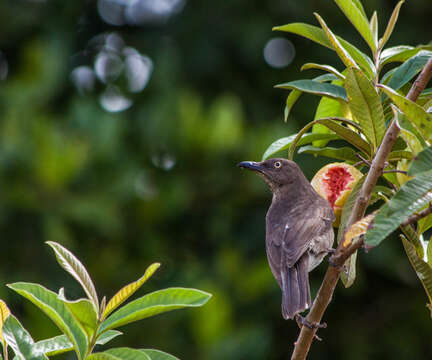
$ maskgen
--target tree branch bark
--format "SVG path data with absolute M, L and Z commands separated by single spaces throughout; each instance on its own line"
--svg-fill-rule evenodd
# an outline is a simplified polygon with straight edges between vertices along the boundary
M 382 174 L 386 160 L 399 134 L 400 130 L 394 119 L 387 130 L 382 142 L 373 160 L 369 171 L 360 191 L 345 228 L 338 231 L 345 231 L 353 224 L 363 218 L 373 190 L 378 179 Z M 364 244 L 362 239 L 345 247 L 343 240 L 338 246 L 335 253 L 330 259 L 331 260 L 320 288 L 314 301 L 306 320 L 311 323 L 320 323 L 324 313 L 331 300 L 345 261 L 359 248 Z M 317 329 L 313 329 L 303 326 L 301 330 L 292 355 L 291 360 L 305 360 L 308 353 Z M 408 100 L 415 101 L 426 86 L 432 76 L 432 59 L 431 57 L 412 86 L 407 96 Z

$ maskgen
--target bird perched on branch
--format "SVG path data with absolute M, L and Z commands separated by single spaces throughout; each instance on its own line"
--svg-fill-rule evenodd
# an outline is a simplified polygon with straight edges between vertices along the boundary
M 272 202 L 266 216 L 266 250 L 270 268 L 282 291 L 282 314 L 285 319 L 291 319 L 311 305 L 311 299 L 308 272 L 316 267 L 330 250 L 333 244 L 334 236 L 332 226 L 335 216 L 328 202 L 316 193 L 296 163 L 285 159 L 270 159 L 262 162 L 243 161 L 238 164 L 239 167 L 249 169 L 260 175 L 269 186 L 273 194 Z

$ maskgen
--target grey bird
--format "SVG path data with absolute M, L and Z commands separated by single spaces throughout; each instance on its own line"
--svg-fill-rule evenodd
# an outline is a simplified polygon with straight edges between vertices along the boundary
M 266 216 L 266 250 L 270 268 L 282 291 L 282 315 L 284 319 L 292 319 L 311 305 L 311 299 L 308 272 L 315 268 L 331 250 L 334 239 L 334 234 L 332 226 L 335 217 L 329 203 L 319 195 L 315 191 L 296 163 L 285 159 L 277 158 L 259 162 L 246 161 L 238 163 L 239 167 L 249 169 L 260 175 L 269 186 L 273 196 L 271 205 Z

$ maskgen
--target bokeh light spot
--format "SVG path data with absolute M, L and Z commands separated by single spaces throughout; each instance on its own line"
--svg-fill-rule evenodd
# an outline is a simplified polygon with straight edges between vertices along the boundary
M 71 79 L 74 84 L 80 93 L 83 93 L 88 92 L 93 90 L 95 81 L 95 76 L 93 71 L 90 67 L 86 66 L 79 66 L 72 71 L 71 75 Z
M 269 40 L 266 44 L 264 48 L 264 58 L 268 65 L 275 68 L 282 68 L 287 66 L 291 63 L 295 56 L 295 48 L 293 44 L 288 40 L 284 38 L 280 37 L 276 37 Z
M 129 99 L 124 96 L 116 86 L 109 85 L 105 91 L 100 96 L 100 103 L 102 107 L 106 110 L 110 112 L 119 112 L 123 111 L 127 109 L 131 106 L 133 102 Z

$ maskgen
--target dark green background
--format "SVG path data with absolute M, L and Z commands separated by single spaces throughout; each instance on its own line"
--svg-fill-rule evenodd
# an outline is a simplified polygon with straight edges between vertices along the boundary
M 57 266 L 54 256 L 43 241 L 52 240 L 64 244 L 81 258 L 94 278 L 100 294 L 113 295 L 119 287 L 140 277 L 149 264 L 158 260 L 163 265 L 139 294 L 170 286 L 198 287 L 215 295 L 205 307 L 166 314 L 122 328 L 126 334 L 112 342 L 112 346 L 154 347 L 174 354 L 182 359 L 220 360 L 288 359 L 298 332 L 297 323 L 280 318 L 280 291 L 268 268 L 264 248 L 264 216 L 271 197 L 261 180 L 234 167 L 240 160 L 257 160 L 273 140 L 293 133 L 312 118 L 317 98 L 302 96 L 286 125 L 282 120 L 286 92 L 272 88 L 275 83 L 319 75 L 315 72 L 299 73 L 300 66 L 306 62 L 327 63 L 342 68 L 332 52 L 300 37 L 271 33 L 272 26 L 293 22 L 316 23 L 312 13 L 317 10 L 334 32 L 368 50 L 333 1 L 269 1 L 186 1 L 183 8 L 164 22 L 134 26 L 113 26 L 100 19 L 95 1 L 41 1 L 3 0 L 0 4 L 0 51 L 8 66 L 7 77 L 0 82 L 0 295 L 38 340 L 59 332 L 36 308 L 3 285 L 16 281 L 40 282 L 54 291 L 65 285 L 68 298 L 83 296 L 80 286 Z M 314 343 L 309 359 L 430 359 L 432 352 L 432 324 L 424 292 L 409 264 L 397 237 L 367 254 L 360 254 L 357 280 L 350 290 L 339 285 L 325 318 L 328 328 L 319 332 L 324 341 Z M 103 37 L 115 32 L 126 44 L 152 59 L 154 67 L 149 83 L 139 94 L 128 93 L 124 73 L 113 82 L 134 102 L 130 109 L 117 113 L 106 112 L 98 101 L 108 85 L 96 79 L 93 91 L 78 92 L 69 75 L 78 65 L 93 68 Z M 403 6 L 400 19 L 389 45 L 429 43 L 431 0 L 410 0 Z M 263 59 L 263 47 L 273 36 L 284 36 L 293 42 L 297 56 L 287 68 L 273 69 Z M 364 1 L 368 15 L 378 9 L 381 35 L 396 1 Z M 296 159 L 309 179 L 328 160 L 299 155 Z M 310 275 L 314 294 L 325 271 L 325 264 Z

